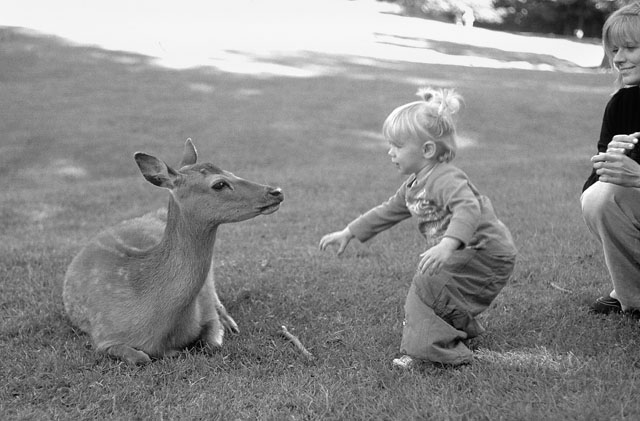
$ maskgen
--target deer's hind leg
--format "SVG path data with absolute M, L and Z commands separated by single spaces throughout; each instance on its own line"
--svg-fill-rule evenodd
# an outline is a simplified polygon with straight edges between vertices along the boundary
M 147 364 L 152 361 L 149 355 L 142 351 L 133 348 L 125 344 L 115 344 L 101 350 L 111 357 L 127 362 L 128 364 L 135 365 Z

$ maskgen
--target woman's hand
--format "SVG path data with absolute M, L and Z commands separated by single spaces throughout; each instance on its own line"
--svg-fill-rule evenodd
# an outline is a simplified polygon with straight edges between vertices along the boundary
M 638 140 L 640 137 L 640 132 L 638 132 L 628 135 L 618 135 L 614 136 L 612 140 L 608 145 L 606 153 L 607 152 L 624 154 L 634 148 L 638 142 Z
M 444 265 L 449 259 L 455 250 L 459 248 L 461 244 L 460 240 L 450 237 L 444 237 L 439 244 L 432 247 L 420 255 L 421 259 L 418 268 L 421 273 L 427 272 L 431 276 L 438 274 Z
M 323 251 L 329 246 L 333 244 L 338 244 L 338 249 L 337 254 L 338 256 L 342 254 L 350 241 L 354 236 L 347 227 L 341 231 L 334 232 L 326 235 L 322 237 L 320 241 L 319 248 Z
M 640 131 L 629 135 L 615 135 L 608 146 L 607 152 L 596 155 L 591 158 L 592 162 L 600 181 L 618 185 L 625 187 L 640 187 L 640 164 L 628 157 L 625 152 L 634 148 L 638 142 L 640 135 Z

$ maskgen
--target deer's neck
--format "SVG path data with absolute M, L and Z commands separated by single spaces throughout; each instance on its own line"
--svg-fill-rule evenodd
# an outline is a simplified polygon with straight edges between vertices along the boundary
M 154 290 L 162 294 L 170 294 L 175 304 L 184 305 L 190 303 L 200 291 L 206 279 L 211 266 L 212 256 L 216 235 L 217 225 L 203 227 L 183 213 L 173 196 L 170 196 L 168 208 L 167 222 L 162 240 L 153 251 L 148 262 L 153 266 L 151 272 L 155 274 L 155 279 L 151 279 Z

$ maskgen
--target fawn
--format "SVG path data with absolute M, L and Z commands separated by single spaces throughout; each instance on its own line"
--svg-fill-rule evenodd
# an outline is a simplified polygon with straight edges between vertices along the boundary
M 176 355 L 178 351 L 201 339 L 207 349 L 212 350 L 221 346 L 225 330 L 238 333 L 237 323 L 227 313 L 216 292 L 213 274 L 213 250 L 218 226 L 223 223 L 237 222 L 275 212 L 284 198 L 281 189 L 259 184 L 242 179 L 209 163 L 196 164 L 197 151 L 189 138 L 185 144 L 183 158 L 177 171 L 157 158 L 140 152 L 135 153 L 134 158 L 144 178 L 151 183 L 170 190 L 168 210 L 155 212 L 122 223 L 100 233 L 73 259 L 66 272 L 63 290 L 64 307 L 73 324 L 90 335 L 97 351 L 132 364 L 148 363 L 152 358 Z

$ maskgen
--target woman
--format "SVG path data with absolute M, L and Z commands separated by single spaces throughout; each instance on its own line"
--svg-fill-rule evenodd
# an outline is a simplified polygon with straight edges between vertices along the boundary
M 584 185 L 581 200 L 583 216 L 590 230 L 599 241 L 603 249 L 606 265 L 614 287 L 610 293 L 595 300 L 591 307 L 593 311 L 604 314 L 625 312 L 636 317 L 640 316 L 640 152 L 636 146 L 640 135 L 640 1 L 615 11 L 606 21 L 603 28 L 603 44 L 605 52 L 617 74 L 617 91 L 608 102 L 604 114 L 600 137 L 597 145 L 598 155 L 592 157 L 593 171 Z

